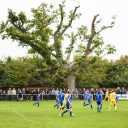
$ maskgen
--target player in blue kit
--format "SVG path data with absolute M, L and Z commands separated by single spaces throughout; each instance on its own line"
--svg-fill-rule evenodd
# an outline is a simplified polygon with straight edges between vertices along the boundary
M 64 114 L 68 112 L 70 112 L 70 117 L 72 117 L 72 110 L 71 97 L 71 93 L 69 92 L 68 96 L 66 98 L 66 110 L 63 111 L 61 115 L 63 117 Z
M 58 110 L 59 106 L 59 94 L 56 94 L 56 105 L 55 103 L 54 108 L 57 107 Z
M 100 112 L 102 108 L 102 95 L 100 91 L 99 90 L 96 94 L 96 98 L 97 108 L 97 112 Z
M 83 106 L 86 106 L 90 104 L 87 103 L 88 97 L 89 95 L 88 90 L 86 90 L 83 95 L 84 101 Z
M 32 104 L 34 105 L 33 106 L 37 104 L 37 107 L 41 106 L 40 105 L 40 94 L 37 94 L 36 98 L 36 102 Z
M 62 107 L 65 95 L 62 91 L 60 91 L 59 98 L 59 107 L 61 108 Z
M 89 92 L 88 97 L 88 102 L 91 108 L 92 110 L 93 108 L 92 104 L 93 98 L 93 94 L 92 96 L 91 92 Z
M 59 116 L 61 116 L 61 113 L 64 108 L 62 108 L 65 95 L 62 91 L 61 89 L 59 96 L 59 108 L 60 112 Z
M 92 104 L 93 98 L 93 94 L 92 96 L 91 92 L 89 92 L 88 90 L 84 92 L 86 93 L 83 94 L 84 100 L 83 106 L 91 105 L 90 106 L 92 110 L 93 108 Z

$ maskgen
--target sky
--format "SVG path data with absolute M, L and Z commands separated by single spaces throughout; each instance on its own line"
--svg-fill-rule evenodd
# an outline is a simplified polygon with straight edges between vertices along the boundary
M 81 24 L 90 25 L 94 15 L 99 14 L 100 14 L 100 18 L 102 18 L 104 24 L 106 24 L 110 23 L 111 19 L 111 18 L 113 15 L 117 15 L 116 20 L 115 26 L 111 29 L 107 30 L 106 31 L 102 33 L 102 35 L 104 38 L 105 42 L 109 43 L 115 46 L 117 51 L 116 52 L 114 55 L 105 56 L 106 58 L 115 60 L 120 58 L 119 57 L 122 55 L 128 55 L 128 49 L 127 51 L 128 45 L 128 18 L 127 14 L 128 10 L 127 4 L 128 6 L 128 1 L 126 0 L 67 0 L 67 10 L 68 10 L 78 4 L 80 5 L 79 11 L 83 14 L 82 15 L 81 19 L 76 23 Z M 8 8 L 12 9 L 14 11 L 18 12 L 22 11 L 26 13 L 28 17 L 31 17 L 31 8 L 36 8 L 43 2 L 49 3 L 53 3 L 57 8 L 60 2 L 61 4 L 61 0 L 0 0 L 0 22 L 6 20 Z M 10 56 L 15 58 L 18 57 L 26 56 L 27 54 L 27 49 L 20 46 L 19 47 L 17 42 L 12 42 L 12 40 L 1 40 L 0 38 L 0 59 Z

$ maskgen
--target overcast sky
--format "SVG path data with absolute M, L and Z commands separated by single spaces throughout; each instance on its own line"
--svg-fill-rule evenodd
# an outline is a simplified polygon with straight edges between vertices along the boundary
M 110 29 L 103 33 L 104 40 L 108 43 L 110 43 L 116 47 L 117 51 L 114 55 L 111 55 L 107 56 L 107 58 L 112 59 L 117 59 L 122 55 L 128 55 L 128 14 L 127 16 L 128 8 L 128 4 L 127 0 L 75 0 L 77 4 L 81 5 L 80 6 L 80 11 L 83 15 L 81 20 L 78 22 L 89 25 L 92 19 L 95 14 L 100 14 L 100 16 L 106 24 L 110 22 L 113 15 L 117 15 L 116 23 L 114 27 L 115 28 Z M 0 21 L 2 21 L 6 20 L 8 7 L 9 8 L 17 12 L 24 11 L 30 18 L 31 14 L 31 8 L 35 8 L 39 6 L 42 2 L 53 3 L 54 1 L 54 3 L 57 7 L 61 0 L 0 0 Z M 0 59 L 8 56 L 17 57 L 25 56 L 27 55 L 27 51 L 25 48 L 19 47 L 17 42 L 13 42 L 13 44 L 11 40 L 1 40 L 0 38 Z M 68 7 L 66 8 L 70 8 L 74 5 L 73 3 L 74 0 L 67 0 L 68 2 Z

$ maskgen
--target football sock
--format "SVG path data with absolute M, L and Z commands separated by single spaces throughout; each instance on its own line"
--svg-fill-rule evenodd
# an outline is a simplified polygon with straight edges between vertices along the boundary
M 72 111 L 70 111 L 70 118 L 72 115 Z

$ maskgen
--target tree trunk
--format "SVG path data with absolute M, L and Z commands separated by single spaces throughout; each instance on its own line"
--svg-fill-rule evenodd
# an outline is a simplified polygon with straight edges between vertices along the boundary
M 76 76 L 73 74 L 69 74 L 67 77 L 66 81 L 69 89 L 75 89 L 75 82 Z

